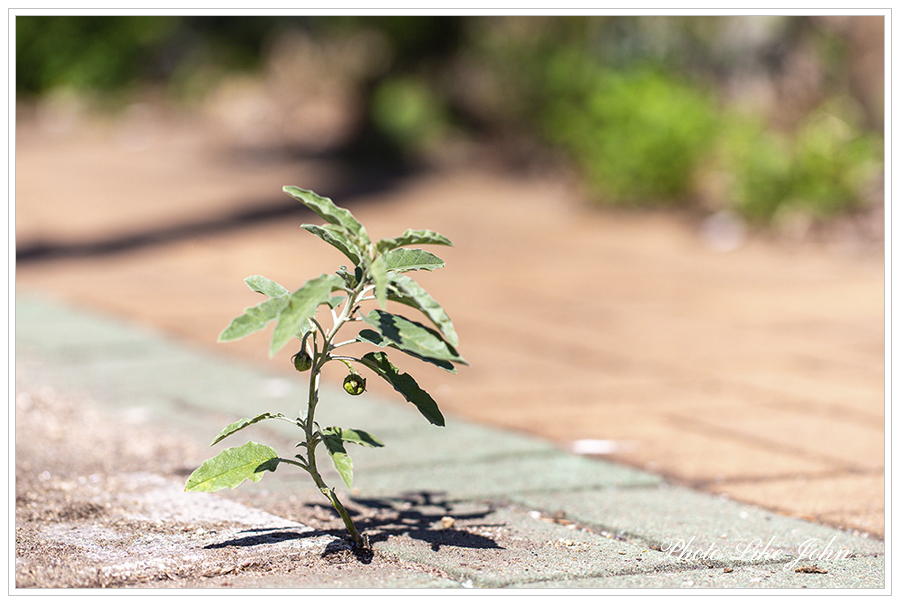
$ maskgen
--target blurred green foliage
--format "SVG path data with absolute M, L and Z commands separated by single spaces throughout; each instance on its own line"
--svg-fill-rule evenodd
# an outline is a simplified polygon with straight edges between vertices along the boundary
M 883 136 L 866 128 L 863 117 L 843 88 L 849 69 L 843 41 L 803 19 L 760 20 L 744 25 L 765 29 L 750 36 L 767 40 L 754 53 L 746 40 L 728 40 L 735 25 L 713 17 L 683 18 L 602 17 L 593 19 L 564 18 L 519 19 L 481 30 L 472 42 L 476 58 L 506 92 L 490 119 L 516 129 L 529 130 L 566 153 L 579 169 L 593 194 L 600 203 L 639 206 L 689 206 L 701 196 L 698 181 L 711 170 L 727 176 L 718 206 L 736 210 L 751 222 L 766 223 L 787 212 L 798 212 L 817 219 L 860 208 L 864 204 L 866 189 L 879 175 L 883 162 Z M 808 39 L 822 55 L 828 98 L 808 113 L 792 131 L 782 131 L 765 124 L 762 116 L 754 116 L 725 107 L 717 88 L 724 74 L 754 66 L 760 71 L 771 71 L 786 60 L 792 44 Z
M 34 94 L 65 86 L 81 89 L 116 90 L 141 77 L 153 77 L 143 68 L 149 58 L 172 31 L 173 19 L 168 17 L 133 18 L 120 16 L 97 17 L 33 16 L 16 16 L 16 85 L 18 94 Z
M 167 82 L 181 70 L 202 70 L 216 66 L 227 69 L 255 69 L 261 64 L 263 43 L 282 28 L 303 26 L 306 20 L 298 17 L 93 16 L 17 15 L 16 20 L 16 84 L 18 96 L 37 95 L 59 87 L 114 93 L 133 84 L 148 80 Z
M 432 89 L 416 78 L 390 78 L 381 83 L 373 94 L 370 111 L 373 122 L 402 148 L 419 151 L 431 144 L 439 143 L 444 132 L 450 121 L 442 99 L 436 95 Z
M 583 89 L 571 89 L 568 78 L 550 79 L 553 95 L 543 110 L 542 125 L 546 137 L 567 150 L 582 168 L 589 182 L 605 201 L 618 204 L 640 205 L 681 203 L 691 189 L 692 175 L 709 151 L 716 124 L 713 98 L 701 89 L 679 82 L 659 69 L 641 67 L 620 72 L 606 69 L 596 64 Z
M 474 138 L 516 133 L 564 153 L 579 170 L 599 203 L 680 206 L 696 203 L 698 176 L 713 170 L 728 175 L 720 204 L 735 209 L 752 221 L 766 222 L 789 210 L 820 218 L 861 206 L 866 186 L 877 177 L 883 161 L 883 136 L 868 129 L 841 86 L 849 71 L 845 45 L 839 37 L 822 31 L 808 18 L 774 17 L 743 21 L 713 17 L 450 17 L 436 16 L 194 17 L 92 17 L 16 16 L 17 94 L 38 95 L 59 86 L 112 92 L 152 79 L 179 90 L 196 90 L 213 75 L 231 69 L 255 69 L 264 63 L 266 44 L 283 31 L 300 30 L 315 40 L 373 31 L 389 50 L 385 68 L 358 77 L 357 87 L 365 108 L 356 144 L 374 156 L 408 157 L 442 145 L 450 133 L 464 132 Z M 763 118 L 739 114 L 722 103 L 723 74 L 752 67 L 777 71 L 793 48 L 808 39 L 826 67 L 825 99 L 788 130 L 772 128 Z
M 731 197 L 737 210 L 750 220 L 763 223 L 793 211 L 821 220 L 842 212 L 862 208 L 865 188 L 880 174 L 883 162 L 883 140 L 862 128 L 846 98 L 835 98 L 810 113 L 803 121 L 795 134 L 790 136 L 767 129 L 761 124 L 745 118 L 733 117 L 725 123 L 722 135 L 723 166 L 732 176 Z

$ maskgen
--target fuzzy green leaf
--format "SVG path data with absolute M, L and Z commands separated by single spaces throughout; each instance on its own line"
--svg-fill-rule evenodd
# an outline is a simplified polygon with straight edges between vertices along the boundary
M 376 253 L 380 254 L 390 250 L 410 245 L 431 244 L 452 246 L 453 245 L 449 239 L 439 233 L 429 230 L 418 230 L 408 229 L 403 235 L 392 238 L 387 238 L 380 240 L 376 243 Z
M 401 350 L 421 357 L 469 365 L 458 353 L 454 348 L 442 339 L 439 333 L 423 325 L 400 316 L 375 309 L 362 319 L 370 325 L 376 328 L 381 335 Z
M 256 483 L 261 479 L 264 471 L 275 471 L 279 460 L 277 452 L 270 447 L 250 441 L 238 447 L 225 449 L 216 456 L 205 461 L 198 469 L 193 472 L 186 482 L 185 491 L 194 492 L 210 492 L 226 488 L 234 488 L 248 479 Z
M 269 356 L 273 356 L 301 331 L 309 320 L 315 316 L 318 306 L 330 302 L 332 290 L 342 288 L 344 282 L 338 275 L 330 274 L 323 274 L 316 278 L 309 280 L 300 288 L 291 294 L 286 304 L 278 315 L 278 322 L 272 336 Z
M 395 293 L 390 299 L 415 308 L 427 316 L 439 329 L 448 343 L 454 347 L 458 346 L 458 337 L 452 322 L 450 318 L 444 310 L 416 281 L 402 274 L 390 274 L 390 284 Z
M 387 347 L 396 349 L 425 362 L 435 365 L 451 373 L 456 373 L 456 370 L 452 363 L 445 361 L 422 356 L 418 354 L 403 349 L 385 338 L 375 330 L 367 329 L 363 329 L 358 334 L 356 339 L 360 342 L 372 344 L 382 348 Z
M 330 298 L 328 302 L 326 303 L 329 307 L 333 309 L 340 305 L 343 301 L 348 298 L 345 296 L 335 296 Z
M 385 252 L 382 257 L 387 270 L 399 273 L 411 271 L 422 270 L 432 271 L 445 266 L 444 261 L 435 255 L 422 249 L 415 249 L 399 248 Z
M 387 300 L 388 277 L 383 258 L 379 256 L 374 259 L 369 267 L 369 273 L 373 280 L 375 285 L 375 296 L 381 307 L 385 309 Z
M 271 298 L 274 298 L 289 294 L 289 290 L 277 283 L 260 275 L 254 275 L 245 279 L 245 283 L 254 291 L 266 295 Z
M 361 360 L 363 364 L 371 369 L 385 380 L 410 403 L 414 404 L 426 419 L 433 424 L 439 426 L 445 426 L 444 419 L 434 399 L 425 391 L 420 388 L 417 383 L 409 374 L 401 373 L 389 360 L 386 354 L 382 352 L 370 352 L 363 356 Z
M 313 192 L 294 186 L 284 186 L 283 191 L 301 202 L 315 212 L 329 223 L 343 227 L 363 246 L 368 246 L 370 240 L 363 225 L 347 210 L 336 206 L 331 199 L 320 196 Z
M 288 304 L 289 296 L 272 297 L 254 306 L 246 308 L 243 314 L 233 319 L 223 332 L 219 336 L 218 340 L 222 342 L 236 340 L 263 329 L 268 323 L 277 318 L 279 314 Z
M 352 487 L 353 475 L 352 462 L 343 445 L 343 441 L 339 438 L 332 436 L 323 436 L 323 443 L 332 459 L 334 465 L 348 489 Z
M 225 438 L 251 425 L 267 419 L 289 419 L 281 413 L 276 413 L 266 412 L 251 418 L 244 418 L 225 427 L 213 441 L 210 446 L 214 446 Z
M 337 427 L 327 427 L 322 430 L 323 437 L 328 438 L 336 438 L 344 442 L 348 442 L 369 447 L 383 447 L 384 445 L 382 441 L 373 435 L 363 430 L 349 429 Z
M 359 265 L 362 254 L 357 247 L 347 236 L 347 231 L 342 227 L 338 227 L 331 225 L 320 226 L 308 224 L 302 224 L 302 228 L 315 235 L 336 248 L 352 261 L 354 265 Z

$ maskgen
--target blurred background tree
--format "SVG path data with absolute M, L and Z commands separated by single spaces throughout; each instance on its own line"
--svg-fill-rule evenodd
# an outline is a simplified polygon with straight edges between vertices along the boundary
M 314 130 L 307 99 L 322 98 L 320 112 L 340 112 L 344 131 L 331 145 L 354 160 L 398 163 L 424 161 L 467 145 L 490 146 L 525 166 L 549 160 L 573 165 L 597 203 L 636 206 L 690 207 L 737 212 L 752 222 L 767 223 L 798 215 L 818 220 L 871 205 L 883 173 L 884 18 L 880 17 L 664 17 L 558 16 L 258 17 L 16 16 L 16 82 L 19 101 L 28 102 L 62 88 L 119 99 L 152 85 L 185 104 L 207 97 L 233 74 L 255 74 L 267 81 L 265 92 L 278 100 L 266 109 L 283 137 L 299 124 Z

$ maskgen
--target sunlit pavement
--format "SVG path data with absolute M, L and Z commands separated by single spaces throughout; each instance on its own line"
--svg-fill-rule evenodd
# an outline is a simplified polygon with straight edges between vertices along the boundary
M 62 393 L 82 409 L 62 431 L 71 435 L 70 454 L 78 455 L 87 440 L 71 433 L 91 429 L 93 447 L 111 440 L 106 430 L 130 430 L 151 441 L 176 435 L 189 457 L 181 461 L 188 472 L 163 470 L 148 446 L 138 472 L 112 468 L 87 480 L 43 470 L 47 481 L 64 486 L 71 498 L 96 497 L 94 484 L 111 484 L 105 529 L 92 529 L 96 519 L 70 517 L 31 528 L 42 547 L 67 552 L 67 560 L 77 560 L 82 574 L 116 578 L 120 587 L 172 586 L 177 579 L 182 587 L 345 588 L 562 588 L 566 589 L 659 588 L 881 589 L 885 587 L 885 541 L 769 512 L 758 507 L 668 484 L 652 473 L 561 451 L 544 440 L 453 417 L 444 429 L 428 425 L 413 407 L 372 394 L 353 398 L 332 384 L 322 389 L 318 417 L 327 424 L 363 426 L 385 440 L 384 449 L 353 448 L 354 478 L 352 491 L 338 490 L 380 557 L 380 565 L 332 563 L 317 568 L 312 562 L 349 546 L 343 530 L 330 534 L 270 513 L 269 509 L 313 510 L 323 499 L 313 485 L 286 471 L 267 473 L 259 484 L 211 494 L 183 492 L 183 478 L 200 460 L 219 424 L 245 414 L 248 405 L 289 412 L 305 394 L 304 383 L 168 339 L 158 332 L 37 298 L 20 296 L 17 301 L 17 406 L 23 414 L 37 412 Z M 269 422 L 248 429 L 253 439 L 290 448 L 297 435 L 287 422 Z M 135 542 L 124 529 L 135 515 L 154 528 Z M 280 571 L 244 573 L 240 569 L 281 560 L 299 561 Z M 17 563 L 28 567 L 33 550 L 17 547 Z M 17 473 L 43 469 L 17 457 Z M 217 553 L 225 550 L 242 562 L 236 569 Z M 340 481 L 334 469 L 321 467 L 330 485 Z
M 264 334 L 230 344 L 216 344 L 217 335 L 233 316 L 258 300 L 241 282 L 247 275 L 262 274 L 292 288 L 344 262 L 337 253 L 298 226 L 318 219 L 292 206 L 280 187 L 290 184 L 312 189 L 350 208 L 375 237 L 394 236 L 409 228 L 433 228 L 452 239 L 456 247 L 436 250 L 448 266 L 416 278 L 448 311 L 460 336 L 460 351 L 472 365 L 454 374 L 406 365 L 450 417 L 527 434 L 666 478 L 668 482 L 750 503 L 770 511 L 878 537 L 884 534 L 884 262 L 880 254 L 808 245 L 785 245 L 754 234 L 736 250 L 720 252 L 706 244 L 695 224 L 673 215 L 591 211 L 573 190 L 551 178 L 460 168 L 424 173 L 367 188 L 367 181 L 324 159 L 289 157 L 274 149 L 238 148 L 226 135 L 200 120 L 161 118 L 139 132 L 126 122 L 18 124 L 16 167 L 16 290 L 158 328 L 170 337 L 258 367 L 290 374 L 289 350 L 269 362 Z

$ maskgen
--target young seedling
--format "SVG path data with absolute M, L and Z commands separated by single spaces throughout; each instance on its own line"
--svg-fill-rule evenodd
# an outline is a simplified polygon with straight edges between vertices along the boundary
M 239 339 L 265 328 L 272 320 L 276 322 L 268 352 L 271 358 L 294 338 L 299 339 L 299 350 L 291 357 L 295 370 L 310 373 L 306 411 L 295 418 L 268 411 L 227 425 L 212 442 L 212 446 L 242 429 L 265 420 L 287 421 L 302 431 L 301 452 L 291 458 L 281 458 L 273 448 L 251 441 L 239 447 L 228 448 L 203 463 L 187 480 L 185 491 L 212 491 L 239 486 L 246 478 L 257 483 L 266 471 L 274 472 L 282 463 L 304 469 L 341 517 L 355 546 L 368 549 L 368 541 L 358 531 L 334 490 L 325 483 L 317 465 L 316 448 L 322 443 L 348 489 L 352 486 L 353 469 L 344 444 L 379 447 L 384 443 L 366 431 L 333 426 L 321 427 L 314 418 L 319 398 L 319 377 L 325 365 L 334 361 L 345 365 L 348 371 L 342 387 L 350 395 L 360 395 L 366 390 L 366 380 L 355 369 L 361 366 L 385 380 L 431 423 L 442 427 L 445 421 L 435 401 L 410 375 L 400 372 L 381 349 L 358 356 L 345 352 L 347 346 L 362 344 L 394 349 L 454 373 L 454 363 L 469 364 L 457 353 L 458 338 L 448 314 L 425 290 L 404 273 L 441 268 L 445 262 L 426 250 L 406 247 L 426 244 L 453 245 L 446 237 L 430 230 L 409 230 L 397 237 L 371 241 L 365 228 L 346 210 L 308 190 L 287 186 L 283 190 L 326 220 L 326 225 L 303 224 L 303 228 L 341 251 L 353 264 L 352 270 L 342 266 L 333 274 L 321 274 L 293 292 L 259 274 L 244 280 L 251 289 L 268 297 L 265 301 L 246 309 L 219 335 L 219 342 Z M 385 310 L 389 300 L 419 311 L 433 324 L 433 328 Z M 340 329 L 355 321 L 366 324 L 354 338 L 342 341 L 337 338 Z M 322 306 L 332 325 L 328 329 L 317 317 Z M 376 306 L 364 315 L 362 305 Z

